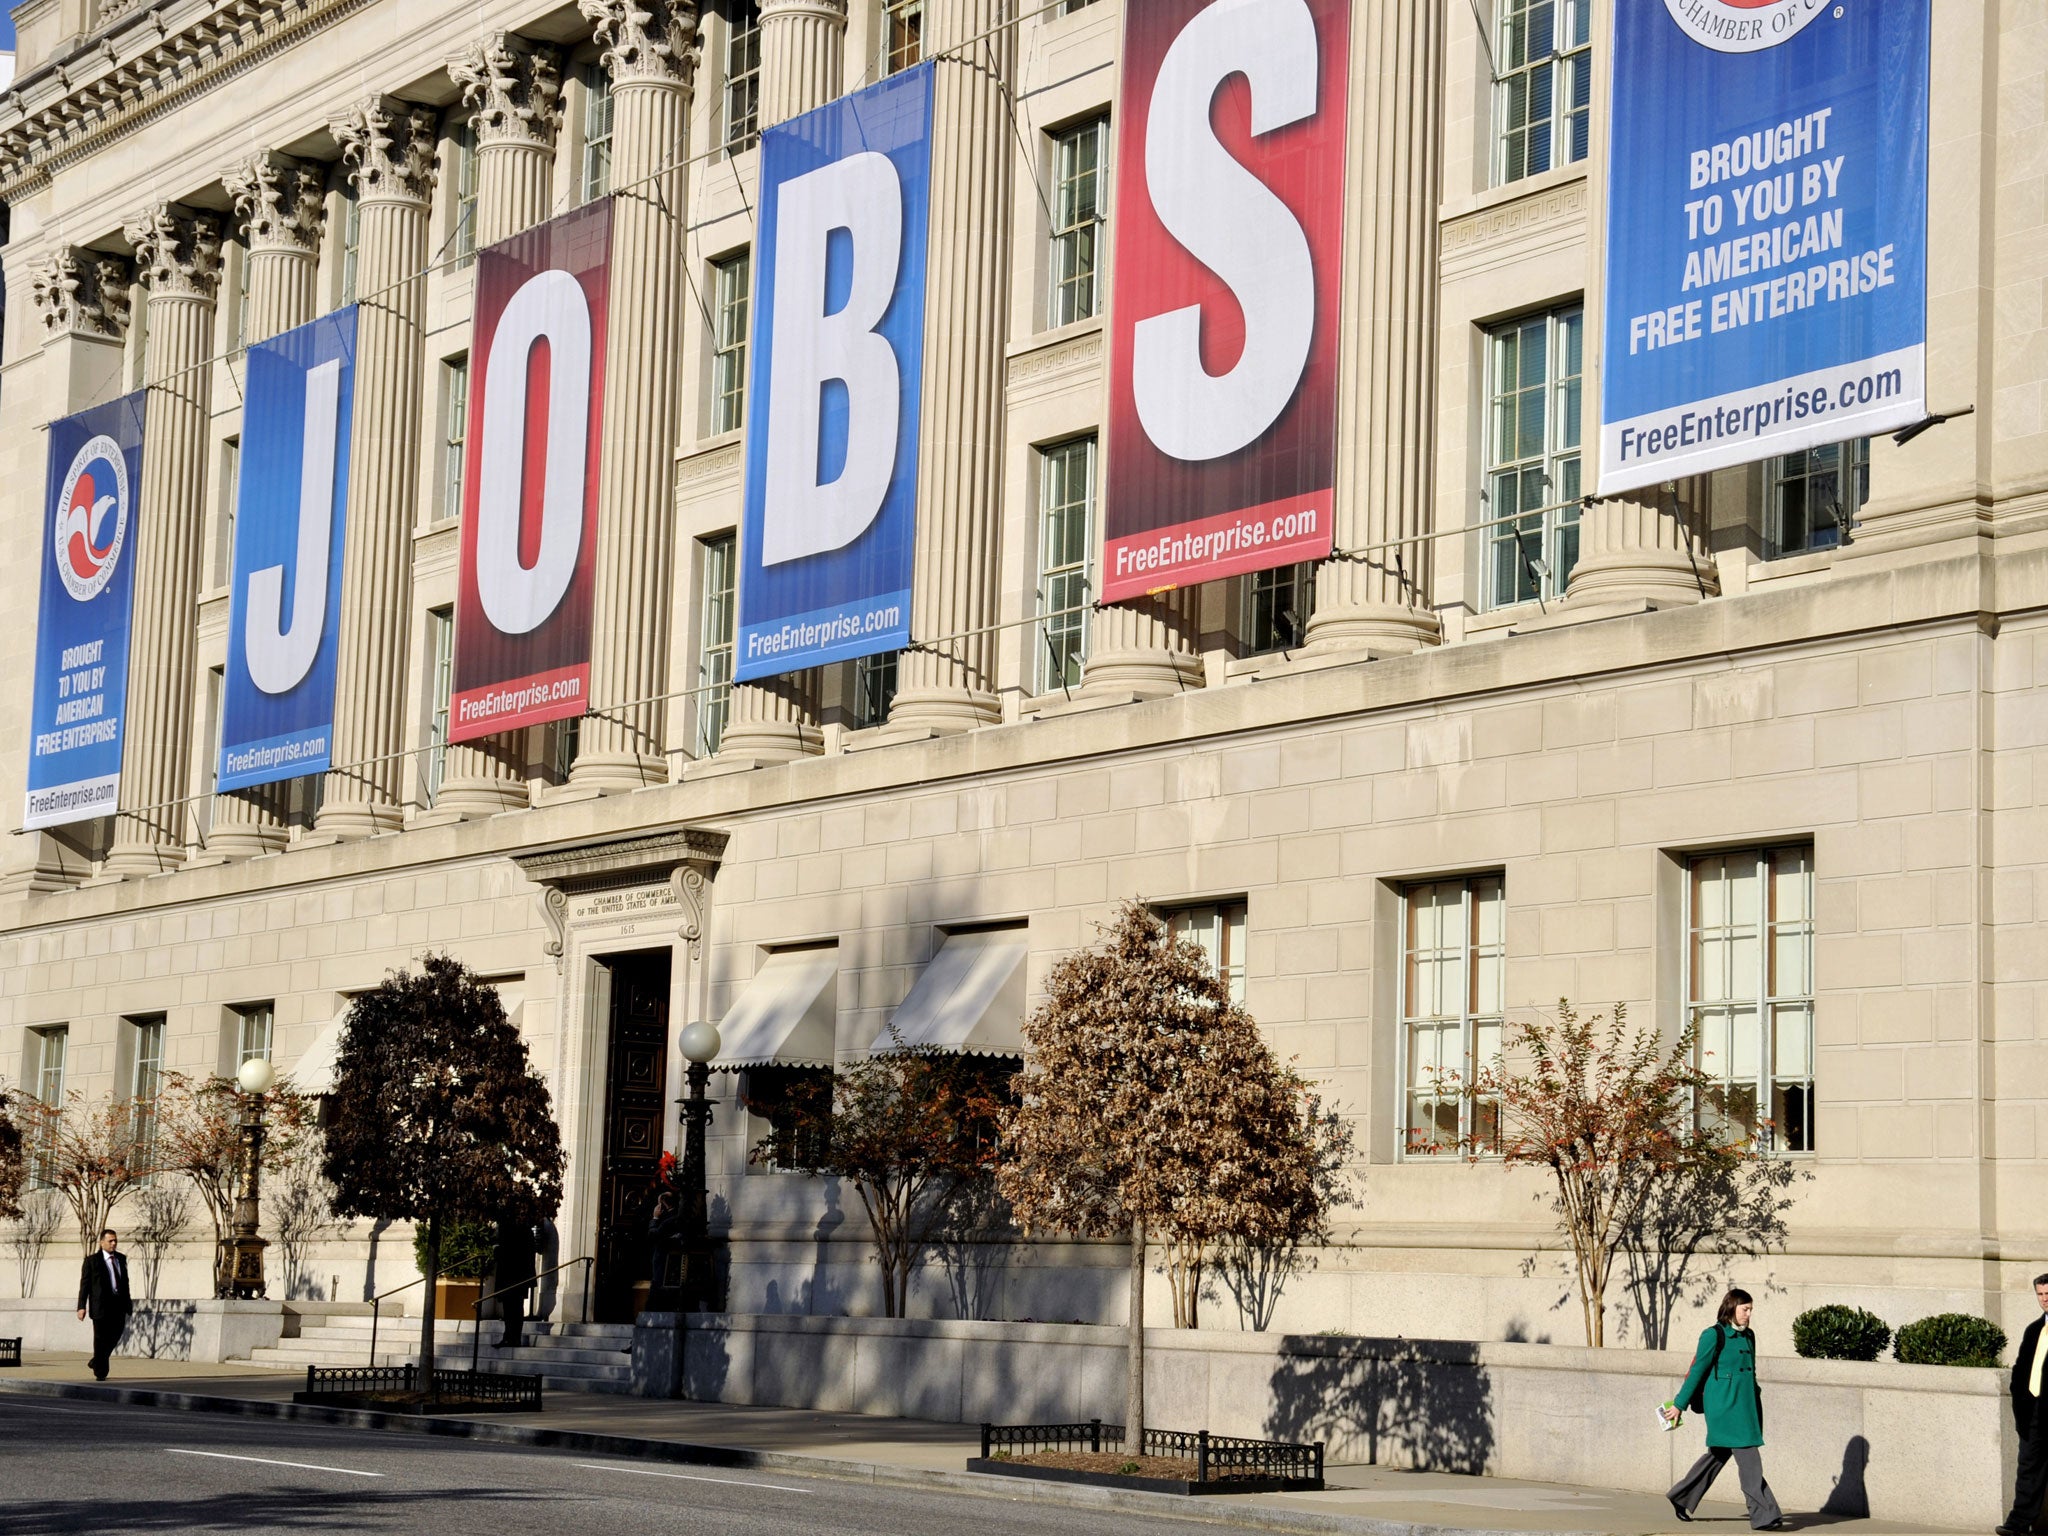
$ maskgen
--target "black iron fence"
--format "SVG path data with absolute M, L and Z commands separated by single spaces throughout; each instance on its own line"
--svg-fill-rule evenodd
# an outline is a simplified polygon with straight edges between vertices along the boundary
M 1146 1428 L 1138 1455 L 1194 1462 L 1196 1482 L 1248 1479 L 1312 1482 L 1321 1486 L 1324 1473 L 1324 1444 L 1278 1442 L 1214 1435 L 1207 1431 L 1187 1432 Z M 1048 1425 L 982 1425 L 982 1460 L 1044 1453 L 1096 1453 L 1126 1451 L 1124 1426 L 1097 1420 L 1080 1423 Z
M 307 1367 L 305 1398 L 365 1398 L 380 1394 L 422 1394 L 427 1400 L 540 1411 L 542 1378 L 534 1374 L 443 1369 L 422 1372 L 416 1364 L 381 1367 Z

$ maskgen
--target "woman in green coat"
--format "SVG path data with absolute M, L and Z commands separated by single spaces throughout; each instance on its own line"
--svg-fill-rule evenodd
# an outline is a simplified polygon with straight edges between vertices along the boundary
M 1706 1418 L 1707 1451 L 1667 1494 L 1677 1519 L 1688 1522 L 1724 1464 L 1732 1457 L 1736 1463 L 1753 1530 L 1783 1530 L 1782 1513 L 1763 1475 L 1759 1451 L 1763 1444 L 1761 1399 L 1755 1371 L 1755 1341 L 1749 1326 L 1754 1300 L 1746 1291 L 1731 1288 L 1722 1299 L 1716 1323 L 1702 1333 L 1691 1370 L 1675 1399 L 1662 1410 L 1668 1422 L 1678 1418 L 1679 1405 Z

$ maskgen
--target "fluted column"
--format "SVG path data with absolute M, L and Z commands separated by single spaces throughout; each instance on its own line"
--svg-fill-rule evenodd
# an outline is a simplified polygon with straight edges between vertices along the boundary
M 842 82 L 845 9 L 831 0 L 766 0 L 760 11 L 761 83 L 759 122 L 765 128 L 798 116 L 838 96 Z M 786 761 L 822 751 L 822 732 L 818 726 L 819 674 L 815 667 L 755 683 L 737 683 L 732 690 L 730 715 L 721 739 L 719 757 L 733 760 Z
M 843 49 L 847 18 L 845 5 L 838 0 L 763 0 L 759 13 L 760 69 L 759 122 L 763 128 L 788 120 L 837 97 L 843 89 Z
M 1316 605 L 1305 630 L 1308 651 L 1412 652 L 1442 638 L 1430 591 L 1434 544 L 1427 539 L 1434 444 L 1442 89 L 1444 74 L 1444 8 L 1439 0 L 1385 0 L 1353 10 L 1350 76 L 1350 164 L 1343 257 L 1335 539 L 1337 549 L 1362 552 L 1325 563 L 1317 573 Z
M 1010 14 L 1002 0 L 926 0 L 926 51 L 937 54 L 979 37 L 988 52 L 941 60 L 936 71 L 921 435 L 912 608 L 912 635 L 932 646 L 903 653 L 889 726 L 941 733 L 964 731 L 1000 719 L 994 672 L 997 636 L 986 628 L 995 620 L 1000 525 L 1005 319 L 1008 310 L 1012 165 L 1016 154 L 1002 84 L 1014 74 L 1015 28 L 999 26 Z
M 1568 582 L 1567 606 L 1577 608 L 1641 602 L 1657 607 L 1687 606 L 1719 592 L 1715 570 L 1703 538 L 1708 525 L 1707 480 L 1702 476 L 1680 482 L 1677 492 L 1644 491 L 1592 503 L 1580 513 L 1580 555 Z
M 1204 685 L 1205 675 L 1199 652 L 1199 586 L 1185 586 L 1157 596 L 1106 606 L 1093 613 L 1090 649 L 1084 664 L 1080 695 L 1088 700 L 1129 701 L 1163 696 Z
M 415 521 L 423 378 L 423 317 L 429 209 L 435 177 L 436 113 L 390 98 L 373 96 L 329 128 L 343 151 L 358 197 L 358 320 L 333 755 L 318 826 L 348 839 L 395 829 L 402 819 L 404 708 L 411 569 L 410 537 Z
M 666 779 L 665 721 L 675 544 L 672 496 L 681 370 L 677 363 L 686 293 L 683 262 L 688 116 L 696 58 L 698 12 L 691 0 L 578 0 L 579 11 L 592 22 L 613 87 L 613 222 L 591 689 L 594 710 L 584 719 L 572 783 L 601 790 L 627 789 Z
M 492 245 L 543 221 L 549 212 L 555 140 L 560 120 L 561 79 L 559 54 L 554 48 L 502 32 L 491 35 L 448 64 L 471 116 L 477 162 L 477 193 L 474 236 L 478 248 Z M 527 804 L 523 731 L 501 733 L 451 746 L 435 809 L 467 818 L 487 815 Z
M 254 345 L 312 320 L 317 304 L 317 257 L 324 219 L 324 166 L 264 151 L 227 169 L 222 180 L 244 225 L 246 241 L 247 344 Z M 284 810 L 284 784 L 221 794 L 215 798 L 207 852 L 235 860 L 282 848 L 288 836 Z
M 196 646 L 196 610 L 204 518 L 206 431 L 210 409 L 211 351 L 222 242 L 221 220 L 213 214 L 167 203 L 151 206 L 125 228 L 148 293 L 147 413 L 138 501 L 139 522 L 126 715 L 123 731 L 119 811 L 105 868 L 108 874 L 135 875 L 175 867 L 182 862 L 192 806 L 183 799 L 189 762 Z

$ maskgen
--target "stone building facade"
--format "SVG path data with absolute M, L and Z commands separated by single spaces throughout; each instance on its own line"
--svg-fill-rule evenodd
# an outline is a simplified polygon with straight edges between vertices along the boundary
M 148 387 L 132 701 L 119 816 L 6 839 L 0 854 L 0 1078 L 36 1093 L 146 1090 L 158 1070 L 229 1070 L 251 1050 L 317 1084 L 348 998 L 432 948 L 497 980 L 555 1094 L 571 1165 L 558 1247 L 610 1265 L 608 1309 L 631 1308 L 630 1185 L 677 1134 L 681 1022 L 722 1021 L 758 1092 L 864 1049 L 903 1016 L 966 1048 L 1004 1051 L 1049 968 L 1127 896 L 1150 902 L 1207 943 L 1273 1041 L 1357 1121 L 1362 1162 L 1337 1245 L 1280 1300 L 1278 1327 L 1472 1337 L 1577 1337 L 1538 1185 L 1428 1150 L 1462 1127 L 1428 1074 L 1486 1052 L 1504 1017 L 1617 1002 L 1673 1031 L 1694 1016 L 1801 1183 L 1784 1252 L 1735 1270 L 1798 1304 L 1845 1298 L 1899 1321 L 1950 1307 L 1997 1316 L 2048 1254 L 2048 455 L 2047 23 L 2022 0 L 1943 1 L 1934 48 L 1929 401 L 1948 423 L 1581 507 L 1581 401 L 1596 397 L 1608 0 L 1380 0 L 1354 9 L 1336 544 L 1356 556 L 1090 612 L 1108 277 L 1103 233 L 1121 18 L 1118 0 L 1007 10 L 987 0 L 127 0 L 31 0 L 15 6 L 21 73 L 0 102 L 0 192 L 11 210 L 0 441 L 5 676 L 30 676 L 47 419 Z M 757 687 L 729 683 L 758 131 L 922 57 L 938 57 L 933 276 L 914 650 Z M 591 717 L 468 746 L 444 746 L 474 249 L 612 192 L 614 277 Z M 361 300 L 335 772 L 264 795 L 212 796 L 244 345 Z M 738 1311 L 874 1310 L 856 1202 L 801 1176 L 747 1166 L 750 1126 L 722 1073 L 712 1161 Z M 1116 1319 L 1113 1246 L 1005 1249 L 978 1275 L 931 1266 L 914 1310 Z M 407 1276 L 409 1260 L 364 1226 L 328 1241 L 299 1283 L 349 1299 Z M 18 685 L 0 712 L 0 801 L 22 803 L 28 704 Z

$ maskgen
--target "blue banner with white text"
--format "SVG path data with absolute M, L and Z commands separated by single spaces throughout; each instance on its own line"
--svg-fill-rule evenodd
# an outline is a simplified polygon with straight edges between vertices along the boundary
M 246 789 L 330 768 L 358 310 L 351 306 L 249 348 L 233 554 L 229 630 L 216 789 Z
M 140 391 L 50 424 L 48 474 L 24 828 L 56 826 L 112 814 L 116 810 L 122 752 L 137 541 L 145 395 Z
M 757 241 L 735 677 L 743 681 L 902 648 L 909 643 L 929 199 L 932 66 L 926 63 L 763 132 L 761 141 L 759 237 Z
M 1608 189 L 1599 494 L 1605 495 L 1910 425 L 1925 419 L 1930 0 L 1622 0 L 1616 7 Z

